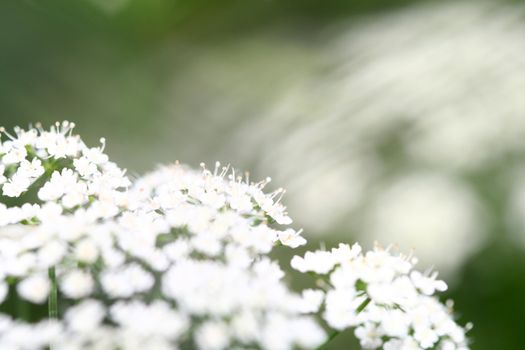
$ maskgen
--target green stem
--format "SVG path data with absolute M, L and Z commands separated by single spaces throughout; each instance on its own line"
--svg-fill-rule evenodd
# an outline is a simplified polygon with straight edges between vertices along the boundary
M 358 307 L 356 310 L 356 315 L 363 311 L 366 307 L 371 301 L 371 299 L 367 297 Z
M 49 318 L 52 319 L 58 319 L 58 302 L 56 274 L 55 267 L 51 267 L 50 269 L 49 267 L 48 273 L 51 283 L 51 288 L 50 293 L 48 299 L 48 310 Z
M 317 348 L 315 349 L 318 350 L 323 350 L 334 338 L 338 336 L 341 332 L 336 330 L 331 333 L 326 341 Z M 363 311 L 366 307 L 371 301 L 371 299 L 367 298 L 357 307 L 356 311 L 356 315 Z
M 58 319 L 58 296 L 56 276 L 56 272 L 55 267 L 51 267 L 48 271 L 49 278 L 51 283 L 51 287 L 50 292 L 48 299 L 48 309 L 49 319 L 54 319 L 54 320 Z M 49 350 L 53 350 L 54 348 L 53 344 L 49 344 Z

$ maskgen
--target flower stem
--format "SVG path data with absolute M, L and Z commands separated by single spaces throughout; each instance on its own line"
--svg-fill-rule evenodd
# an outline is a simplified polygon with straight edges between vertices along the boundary
M 366 298 L 358 307 L 356 310 L 356 315 L 363 311 L 366 307 L 371 301 L 371 299 L 370 298 Z
M 48 273 L 51 283 L 51 288 L 50 293 L 48 299 L 48 309 L 49 319 L 57 319 L 58 317 L 58 303 L 56 274 L 55 267 L 51 267 L 50 269 L 49 267 Z

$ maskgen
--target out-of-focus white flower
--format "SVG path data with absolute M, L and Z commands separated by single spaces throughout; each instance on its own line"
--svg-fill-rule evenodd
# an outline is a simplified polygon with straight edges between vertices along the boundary
M 382 242 L 390 242 L 405 250 L 415 249 L 417 255 L 422 257 L 422 263 L 428 266 L 437 266 L 441 270 L 447 272 L 454 271 L 468 256 L 476 251 L 478 246 L 482 244 L 485 233 L 481 224 L 483 211 L 479 201 L 472 191 L 463 183 L 451 177 L 427 173 L 413 173 L 400 178 L 385 187 L 372 202 L 362 220 L 363 241 L 369 243 L 378 240 Z
M 26 278 L 20 282 L 17 286 L 17 291 L 20 296 L 25 299 L 33 303 L 42 303 L 46 301 L 50 291 L 51 285 L 48 277 L 43 275 L 33 275 Z
M 354 243 L 351 247 L 347 244 L 340 243 L 338 247 L 331 250 L 331 255 L 336 263 L 344 264 L 344 263 L 354 259 L 360 254 L 362 250 L 360 245 L 358 243 Z
M 127 302 L 119 302 L 112 306 L 110 311 L 112 320 L 124 328 L 125 332 L 131 332 L 136 333 L 146 338 L 158 336 L 170 340 L 174 340 L 182 334 L 188 327 L 187 318 L 171 308 L 169 304 L 163 301 L 156 301 L 149 305 L 137 301 Z
M 79 242 L 75 245 L 74 256 L 79 262 L 86 263 L 90 264 L 95 262 L 99 255 L 99 250 L 93 239 L 85 238 Z
M 124 298 L 129 297 L 136 293 L 144 292 L 151 288 L 154 283 L 154 279 L 152 275 L 137 264 L 130 264 L 130 265 L 113 269 L 109 269 L 104 271 L 101 277 L 101 282 L 105 292 L 111 297 L 118 298 Z
M 99 327 L 105 316 L 105 309 L 102 303 L 98 301 L 90 299 L 86 299 L 66 311 L 65 320 L 69 329 L 71 329 L 73 332 L 84 333 L 84 334 L 95 331 Z
M 320 290 L 307 289 L 302 292 L 302 298 L 300 301 L 300 311 L 304 313 L 314 313 L 318 311 L 323 301 L 324 297 L 324 292 Z
M 67 246 L 63 242 L 57 241 L 50 241 L 41 247 L 41 248 L 38 252 L 38 264 L 40 264 L 44 267 L 51 267 L 60 262 L 61 260 L 67 252 Z
M 220 350 L 227 349 L 230 341 L 229 336 L 229 329 L 225 324 L 217 322 L 207 322 L 202 325 L 198 328 L 196 335 L 197 341 L 197 345 L 200 350 Z
M 382 345 L 382 341 L 381 337 L 383 336 L 377 326 L 372 323 L 365 323 L 364 325 L 360 326 L 355 329 L 355 335 L 360 341 L 361 346 L 365 349 L 377 349 Z
M 304 257 L 294 256 L 291 261 L 291 266 L 295 269 L 301 272 L 305 272 L 309 271 L 314 272 L 320 274 L 325 274 L 332 270 L 335 266 L 336 262 L 330 252 L 322 251 L 315 252 L 307 252 Z
M 63 276 L 60 285 L 60 289 L 65 296 L 69 298 L 76 299 L 82 298 L 90 295 L 94 287 L 94 283 L 93 279 L 91 275 L 85 272 L 79 271 L 72 271 Z

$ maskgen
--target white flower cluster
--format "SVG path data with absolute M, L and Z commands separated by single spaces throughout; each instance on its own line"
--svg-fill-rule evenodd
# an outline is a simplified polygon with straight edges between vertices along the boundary
M 320 301 L 301 297 L 291 292 L 281 280 L 284 274 L 276 263 L 264 256 L 277 244 L 289 246 L 293 248 L 306 243 L 305 239 L 291 228 L 280 230 L 270 227 L 271 222 L 282 225 L 292 223 L 280 201 L 282 189 L 265 195 L 262 190 L 270 179 L 253 185 L 243 181 L 226 167 L 222 168 L 217 164 L 213 173 L 205 168 L 199 173 L 178 164 L 168 167 L 164 167 L 138 180 L 130 191 L 138 206 L 133 214 L 123 217 L 125 229 L 119 239 L 122 248 L 164 271 L 160 288 L 165 298 L 176 303 L 180 311 L 192 318 L 195 329 L 195 345 L 201 349 L 224 349 L 236 346 L 243 348 L 255 344 L 264 349 L 314 348 L 324 340 L 324 331 L 309 317 L 301 315 L 319 307 Z M 157 231 L 151 227 L 135 236 L 131 233 L 141 224 L 137 220 L 143 216 L 153 216 Z M 149 237 L 153 242 L 144 242 L 144 237 Z
M 131 191 L 131 196 L 137 200 L 138 211 L 147 213 L 154 211 L 161 212 L 166 224 L 175 227 L 185 227 L 189 234 L 194 248 L 204 254 L 214 256 L 220 253 L 219 242 L 232 242 L 255 253 L 267 254 L 276 242 L 294 248 L 306 244 L 306 240 L 297 232 L 290 228 L 283 230 L 272 229 L 268 224 L 288 225 L 292 223 L 286 212 L 286 208 L 279 202 L 285 190 L 279 189 L 267 195 L 262 190 L 271 179 L 254 184 L 240 176 L 236 177 L 234 169 L 229 174 L 229 167 L 221 167 L 218 162 L 213 173 L 202 164 L 203 172 L 197 172 L 178 164 L 162 168 L 137 180 Z
M 56 206 L 48 207 L 41 204 L 52 203 L 60 204 L 62 210 L 71 211 L 80 207 L 89 207 L 85 215 L 93 219 L 112 217 L 120 212 L 120 207 L 125 206 L 126 199 L 123 190 L 131 184 L 124 172 L 103 153 L 105 140 L 101 139 L 102 147 L 88 148 L 78 136 L 71 133 L 75 124 L 67 122 L 57 124 L 49 130 L 44 130 L 40 126 L 26 130 L 17 127 L 13 136 L 1 127 L 0 136 L 6 136 L 7 140 L 0 138 L 0 174 L 1 196 L 15 198 L 23 196 L 24 205 L 7 208 L 4 204 L 0 203 L 0 227 L 9 224 L 16 223 L 43 215 L 50 211 L 58 210 Z
M 178 164 L 161 168 L 131 183 L 124 174 L 103 152 L 104 147 L 88 148 L 72 131 L 73 124 L 64 122 L 47 131 L 39 128 L 27 130 L 17 129 L 0 144 L 4 204 L 0 205 L 0 305 L 14 301 L 34 307 L 49 301 L 49 310 L 58 313 L 58 318 L 28 321 L 15 312 L 0 313 L 0 349 L 7 349 L 90 349 L 115 350 L 196 348 L 202 350 L 242 349 L 313 349 L 325 342 L 326 334 L 315 318 L 325 298 L 325 291 L 308 288 L 298 295 L 283 282 L 284 272 L 267 254 L 276 246 L 299 247 L 307 242 L 298 231 L 285 227 L 292 222 L 281 202 L 282 188 L 267 194 L 262 191 L 270 179 L 255 184 L 218 163 L 214 170 L 196 171 Z M 333 288 L 326 296 L 325 319 L 334 330 L 358 325 L 356 332 L 366 348 L 372 348 L 370 339 L 362 332 L 377 332 L 381 341 L 386 335 L 385 349 L 404 349 L 405 343 L 414 339 L 424 349 L 436 344 L 449 344 L 447 349 L 464 349 L 464 331 L 452 322 L 444 307 L 430 296 L 435 289 L 442 289 L 442 283 L 414 272 L 408 275 L 411 263 L 376 250 L 362 258 L 359 247 L 342 246 L 331 252 L 307 253 L 304 259 L 297 257 L 291 263 L 299 270 L 331 275 Z M 355 308 L 367 297 L 373 300 L 358 316 Z M 397 333 L 385 328 L 388 321 Z M 411 283 L 412 290 L 403 284 Z
M 341 330 L 352 327 L 356 336 L 364 349 L 406 350 L 433 349 L 447 350 L 452 349 L 468 349 L 464 329 L 455 323 L 452 317 L 451 305 L 443 306 L 433 294 L 437 291 L 446 291 L 447 285 L 442 281 L 436 279 L 437 273 L 423 274 L 413 269 L 417 259 L 409 256 L 391 254 L 388 249 L 376 248 L 363 254 L 360 246 L 356 243 L 351 247 L 345 243 L 329 251 L 307 252 L 304 257 L 296 256 L 291 261 L 292 267 L 301 272 L 310 272 L 320 275 L 329 287 L 326 296 L 323 317 L 332 329 Z

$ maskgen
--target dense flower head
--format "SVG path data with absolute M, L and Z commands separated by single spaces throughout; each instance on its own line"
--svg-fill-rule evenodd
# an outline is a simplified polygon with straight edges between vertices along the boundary
M 400 254 L 392 254 L 389 249 L 383 249 L 378 246 L 373 250 L 363 253 L 361 247 L 356 243 L 351 247 L 344 243 L 329 251 L 307 252 L 304 257 L 296 256 L 291 261 L 292 267 L 302 272 L 311 272 L 319 275 L 328 287 L 322 316 L 331 328 L 338 330 L 349 328 L 355 328 L 354 332 L 364 349 L 385 349 L 392 350 L 415 349 L 467 349 L 467 341 L 464 333 L 468 328 L 463 328 L 456 324 L 452 316 L 451 305 L 442 305 L 434 295 L 436 291 L 441 292 L 447 289 L 445 282 L 437 279 L 437 272 L 421 273 L 413 268 L 418 259 Z
M 202 350 L 242 349 L 315 349 L 326 340 L 326 333 L 316 317 L 320 312 L 330 328 L 338 330 L 353 326 L 363 348 L 409 349 L 429 348 L 437 344 L 445 350 L 467 348 L 463 330 L 452 321 L 448 308 L 438 302 L 433 293 L 447 287 L 434 276 L 413 271 L 413 261 L 379 249 L 363 254 L 359 246 L 341 245 L 332 251 L 307 252 L 304 258 L 295 256 L 291 266 L 302 272 L 312 272 L 326 277 L 323 287 L 296 292 L 289 288 L 279 263 L 267 256 L 274 248 L 283 246 L 293 249 L 306 243 L 299 230 L 288 227 L 292 222 L 281 200 L 284 190 L 263 191 L 270 179 L 255 183 L 228 166 L 197 170 L 178 164 L 161 167 L 131 183 L 120 168 L 103 153 L 104 145 L 90 149 L 72 131 L 73 123 L 63 122 L 46 131 L 39 126 L 28 130 L 17 128 L 13 136 L 4 130 L 0 145 L 1 200 L 7 204 L 0 204 L 0 307 L 11 301 L 34 308 L 49 302 L 50 319 L 24 316 L 12 311 L 0 312 L 0 349 L 7 349 L 91 349 L 114 350 L 195 348 Z
M 2 142 L 3 197 L 20 197 L 22 205 L 2 206 L 2 227 L 0 233 L 0 303 L 7 298 L 9 288 L 29 304 L 44 304 L 51 295 L 53 286 L 48 274 L 49 269 L 54 269 L 59 294 L 66 308 L 60 321 L 46 320 L 32 325 L 4 314 L 0 335 L 1 348 L 44 348 L 50 344 L 59 349 L 173 348 L 186 343 L 201 349 L 220 349 L 256 346 L 265 349 L 313 348 L 324 340 L 324 332 L 309 314 L 321 303 L 290 291 L 282 279 L 284 274 L 277 263 L 264 256 L 276 245 L 295 247 L 307 243 L 297 230 L 279 227 L 292 223 L 280 201 L 283 189 L 265 195 L 263 188 L 270 179 L 255 184 L 244 181 L 228 168 L 196 171 L 178 164 L 162 168 L 140 179 L 131 187 L 123 172 L 102 153 L 104 147 L 88 148 L 79 137 L 72 135 L 72 124 L 65 122 L 46 131 L 39 127 L 28 131 L 17 129 Z M 30 345 L 22 335 L 29 332 L 37 334 Z M 23 197 L 32 190 L 37 194 L 32 203 Z
M 267 254 L 276 243 L 294 248 L 306 244 L 306 240 L 296 231 L 290 228 L 280 228 L 293 222 L 286 213 L 286 209 L 280 202 L 284 190 L 280 189 L 268 194 L 263 193 L 263 188 L 270 180 L 269 178 L 258 183 L 250 183 L 242 177 L 236 177 L 235 169 L 230 171 L 228 166 L 222 168 L 218 162 L 213 173 L 202 164 L 203 169 L 199 172 L 179 164 L 164 167 L 137 180 L 130 192 L 137 202 L 136 212 L 145 213 L 156 212 L 165 225 L 183 230 L 187 235 L 187 243 L 200 253 L 210 256 L 217 256 L 224 252 L 225 245 L 241 247 L 254 254 Z
M 40 212 L 44 214 L 51 209 L 43 207 L 46 203 L 58 203 L 63 211 L 71 212 L 79 208 L 88 208 L 87 215 L 95 219 L 114 216 L 127 204 L 123 191 L 130 183 L 123 170 L 114 163 L 109 161 L 108 156 L 104 154 L 105 141 L 102 137 L 100 147 L 88 147 L 79 136 L 72 133 L 75 124 L 66 121 L 56 124 L 47 131 L 40 126 L 26 130 L 16 127 L 13 135 L 1 127 L 0 132 L 0 195 L 5 198 L 18 199 L 22 202 L 21 206 L 15 205 L 8 207 L 0 202 L 0 226 L 21 222 L 25 220 L 37 219 Z

